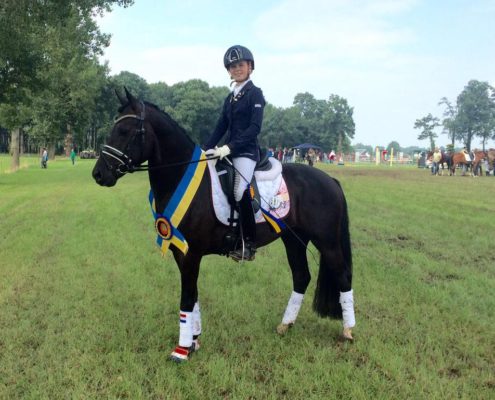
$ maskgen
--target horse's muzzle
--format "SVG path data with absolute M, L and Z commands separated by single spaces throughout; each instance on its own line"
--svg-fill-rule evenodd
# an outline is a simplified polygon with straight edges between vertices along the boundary
M 117 177 L 115 177 L 108 169 L 104 170 L 98 166 L 98 162 L 94 168 L 92 172 L 92 175 L 97 184 L 101 185 L 102 186 L 111 187 L 115 186 L 115 185 L 117 181 Z

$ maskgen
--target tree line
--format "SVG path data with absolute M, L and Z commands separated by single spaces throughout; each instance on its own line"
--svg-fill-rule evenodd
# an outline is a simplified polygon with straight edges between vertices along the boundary
M 9 135 L 7 140 L 0 140 L 0 151 L 8 144 L 13 155 L 14 170 L 18 164 L 20 147 L 36 150 L 46 145 L 52 158 L 57 150 L 74 146 L 79 149 L 99 147 L 110 130 L 119 104 L 114 92 L 126 87 L 139 98 L 152 102 L 171 115 L 189 134 L 194 141 L 202 144 L 214 128 L 225 97 L 228 93 L 228 87 L 210 87 L 207 82 L 197 79 L 170 85 L 164 82 L 152 83 L 129 71 L 110 76 L 108 65 L 100 63 L 99 58 L 110 42 L 110 35 L 100 32 L 95 17 L 111 11 L 112 6 L 131 6 L 133 0 L 4 0 L 0 5 L 0 117 L 0 134 Z M 326 100 L 316 99 L 311 93 L 298 93 L 291 107 L 281 108 L 267 103 L 260 141 L 262 146 L 289 147 L 305 142 L 312 142 L 324 148 L 348 150 L 355 131 L 352 108 L 344 98 L 332 93 Z
M 435 147 L 435 140 L 438 136 L 436 128 L 443 127 L 442 133 L 446 134 L 451 142 L 448 147 L 453 150 L 455 147 L 456 142 L 461 143 L 470 151 L 472 140 L 477 137 L 481 139 L 483 151 L 488 140 L 495 139 L 495 89 L 486 82 L 471 80 L 464 88 L 457 98 L 455 104 L 444 97 L 440 100 L 439 104 L 445 107 L 442 119 L 434 116 L 430 113 L 424 117 L 416 120 L 414 126 L 415 129 L 420 129 L 421 133 L 417 136 L 419 140 L 429 140 L 429 146 L 432 151 Z

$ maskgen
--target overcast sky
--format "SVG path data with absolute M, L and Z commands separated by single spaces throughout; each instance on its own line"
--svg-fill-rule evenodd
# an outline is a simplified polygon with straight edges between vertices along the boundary
M 135 0 L 135 5 L 126 9 L 116 8 L 99 21 L 101 30 L 112 35 L 111 44 L 102 59 L 108 60 L 112 75 L 124 70 L 138 74 L 149 83 L 161 81 L 170 85 L 198 77 L 213 86 L 227 86 L 230 82 L 222 61 L 224 52 L 232 44 L 242 44 L 252 50 L 257 67 L 251 78 L 263 91 L 268 102 L 279 107 L 290 107 L 297 92 L 309 92 L 319 99 L 327 99 L 331 93 L 344 97 L 354 109 L 356 132 L 353 143 L 385 146 L 394 139 L 402 146 L 419 145 L 427 147 L 429 141 L 417 141 L 418 130 L 413 129 L 414 121 L 430 113 L 441 118 L 444 109 L 437 104 L 443 96 L 454 102 L 469 80 L 474 79 L 495 84 L 495 0 L 263 0 L 258 1 L 192 0 Z M 449 142 L 439 127 L 437 144 L 444 145 Z M 480 142 L 476 139 L 472 144 L 475 148 Z

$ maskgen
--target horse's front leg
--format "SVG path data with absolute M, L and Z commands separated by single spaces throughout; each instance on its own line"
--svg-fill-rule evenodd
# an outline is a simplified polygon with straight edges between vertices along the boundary
M 277 327 L 277 332 L 280 336 L 286 334 L 290 327 L 294 325 L 300 310 L 304 297 L 307 288 L 311 279 L 307 260 L 306 247 L 309 239 L 303 238 L 301 243 L 295 236 L 287 235 L 282 237 L 285 246 L 290 268 L 292 273 L 293 283 L 293 290 L 285 310 L 282 321 Z
M 174 256 L 179 268 L 181 276 L 181 297 L 179 315 L 179 343 L 169 357 L 174 361 L 179 362 L 187 361 L 192 353 L 199 349 L 199 337 L 201 333 L 201 317 L 198 297 L 197 282 L 199 274 L 200 263 L 202 256 L 190 252 L 185 256 L 178 252 L 174 252 Z

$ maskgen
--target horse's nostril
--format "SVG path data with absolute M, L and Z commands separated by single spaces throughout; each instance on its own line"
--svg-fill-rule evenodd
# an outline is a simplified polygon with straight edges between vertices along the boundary
M 101 171 L 96 170 L 94 171 L 93 172 L 93 177 L 97 183 L 100 183 L 102 178 L 102 176 L 100 172 Z

